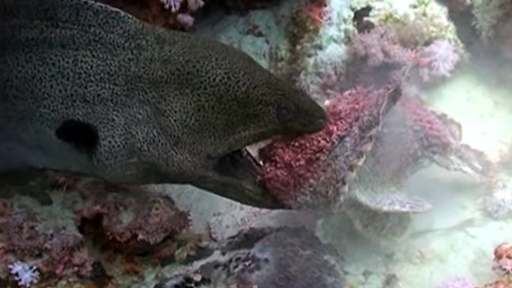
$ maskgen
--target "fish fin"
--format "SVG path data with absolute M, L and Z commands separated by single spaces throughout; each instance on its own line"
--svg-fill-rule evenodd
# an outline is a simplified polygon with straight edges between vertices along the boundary
M 377 193 L 371 193 L 371 195 L 361 195 L 361 193 L 355 193 L 353 196 L 361 203 L 366 206 L 378 211 L 385 212 L 403 212 L 420 213 L 425 212 L 431 209 L 432 205 L 428 202 L 418 197 L 412 197 L 400 192 L 396 191 L 380 191 Z

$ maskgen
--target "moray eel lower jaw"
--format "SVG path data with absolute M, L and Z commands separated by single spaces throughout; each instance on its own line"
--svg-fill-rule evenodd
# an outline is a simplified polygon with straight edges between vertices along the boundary
M 249 206 L 268 209 L 286 209 L 283 205 L 274 198 L 271 195 L 260 180 L 259 173 L 260 164 L 245 147 L 223 157 L 215 164 L 213 169 L 210 170 L 197 181 L 193 185 L 199 188 L 210 191 L 220 196 Z
M 322 107 L 318 106 L 317 113 L 301 118 L 294 118 L 283 128 L 278 131 L 265 131 L 245 141 L 236 140 L 230 142 L 245 145 L 241 147 L 237 145 L 226 145 L 232 147 L 224 151 L 225 155 L 218 157 L 219 153 L 211 153 L 209 158 L 213 160 L 213 169 L 205 169 L 202 171 L 207 171 L 198 181 L 194 181 L 193 185 L 202 189 L 210 191 L 218 195 L 238 202 L 247 205 L 260 208 L 273 209 L 286 209 L 284 205 L 273 197 L 268 191 L 260 178 L 260 173 L 261 163 L 257 155 L 257 151 L 274 140 L 281 139 L 288 139 L 296 137 L 299 135 L 314 133 L 324 128 L 327 122 L 327 116 Z M 212 162 L 207 161 L 206 167 L 211 167 Z
M 287 128 L 277 132 L 266 132 L 251 138 L 256 141 L 242 147 L 226 154 L 214 161 L 213 169 L 206 169 L 207 173 L 192 185 L 212 192 L 223 197 L 254 207 L 270 209 L 286 209 L 284 205 L 273 197 L 268 191 L 261 180 L 260 173 L 260 169 L 262 165 L 259 159 L 257 151 L 268 144 L 273 140 L 293 138 L 303 134 L 315 133 L 323 128 L 327 122 L 327 118 L 323 109 L 319 105 L 320 111 L 319 116 L 311 117 L 303 119 L 295 119 L 289 124 Z M 308 123 L 303 123 L 305 119 Z M 210 157 L 215 159 L 218 157 Z

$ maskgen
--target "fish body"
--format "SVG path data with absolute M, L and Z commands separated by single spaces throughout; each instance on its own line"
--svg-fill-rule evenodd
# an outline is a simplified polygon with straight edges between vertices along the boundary
M 286 84 L 260 66 L 245 53 L 221 43 L 185 33 L 150 26 L 119 10 L 92 1 L 74 0 L 8 0 L 0 2 L 0 173 L 36 168 L 73 172 L 94 176 L 110 182 L 137 185 L 166 183 L 191 184 L 245 204 L 267 207 L 274 204 L 254 180 L 237 177 L 232 158 L 238 159 L 244 146 L 277 136 L 287 136 L 318 131 L 325 125 L 326 115 L 323 109 L 304 93 Z

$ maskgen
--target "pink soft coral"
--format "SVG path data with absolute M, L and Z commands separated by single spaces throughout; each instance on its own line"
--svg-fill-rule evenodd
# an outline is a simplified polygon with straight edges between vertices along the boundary
M 460 59 L 460 57 L 456 49 L 449 41 L 442 39 L 436 40 L 430 45 L 425 47 L 420 50 L 419 69 L 419 73 L 423 81 L 427 82 L 434 78 L 449 78 L 452 72 L 456 67 Z

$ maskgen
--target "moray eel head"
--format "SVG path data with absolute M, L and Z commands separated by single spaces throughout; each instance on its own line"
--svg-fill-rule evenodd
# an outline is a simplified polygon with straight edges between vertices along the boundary
M 299 135 L 313 133 L 320 130 L 326 125 L 327 119 L 325 111 L 307 95 L 301 91 L 285 84 L 274 78 L 262 86 L 266 89 L 258 89 L 259 93 L 254 94 L 255 90 L 247 90 L 251 96 L 243 100 L 251 102 L 240 107 L 251 108 L 243 114 L 245 119 L 237 119 L 227 127 L 237 127 L 231 137 L 227 137 L 225 143 L 238 143 L 213 159 L 216 159 L 214 166 L 213 173 L 208 179 L 204 179 L 195 185 L 242 203 L 263 208 L 283 208 L 281 203 L 277 203 L 266 190 L 260 181 L 259 173 L 260 165 L 248 150 L 250 146 L 258 146 L 269 140 L 277 138 L 291 138 Z
M 245 204 L 268 208 L 277 206 L 259 182 L 258 165 L 246 150 L 247 146 L 267 140 L 279 138 L 289 138 L 303 134 L 314 133 L 324 128 L 327 122 L 327 115 L 323 108 L 304 92 L 286 83 L 262 67 L 244 53 L 230 50 L 230 55 L 217 63 L 209 62 L 215 72 L 216 84 L 209 89 L 218 89 L 214 92 L 223 97 L 210 97 L 218 102 L 208 106 L 208 117 L 207 126 L 196 127 L 198 135 L 203 135 L 201 145 L 207 144 L 207 160 L 204 167 L 208 168 L 213 166 L 213 172 L 205 173 L 206 177 L 202 177 L 194 185 Z M 210 44 L 210 51 L 216 49 Z M 203 139 L 210 139 L 205 144 Z
M 244 147 L 264 140 L 316 132 L 326 125 L 326 112 L 304 93 L 288 85 L 265 69 L 245 53 L 232 47 L 194 35 L 158 28 L 141 22 L 121 11 L 92 1 L 68 0 L 0 0 L 0 64 L 0 147 L 9 147 L 0 152 L 0 171 L 34 167 L 92 175 L 110 182 L 141 185 L 170 183 L 194 185 L 219 195 L 245 204 L 262 207 L 278 207 L 258 182 L 258 167 Z

